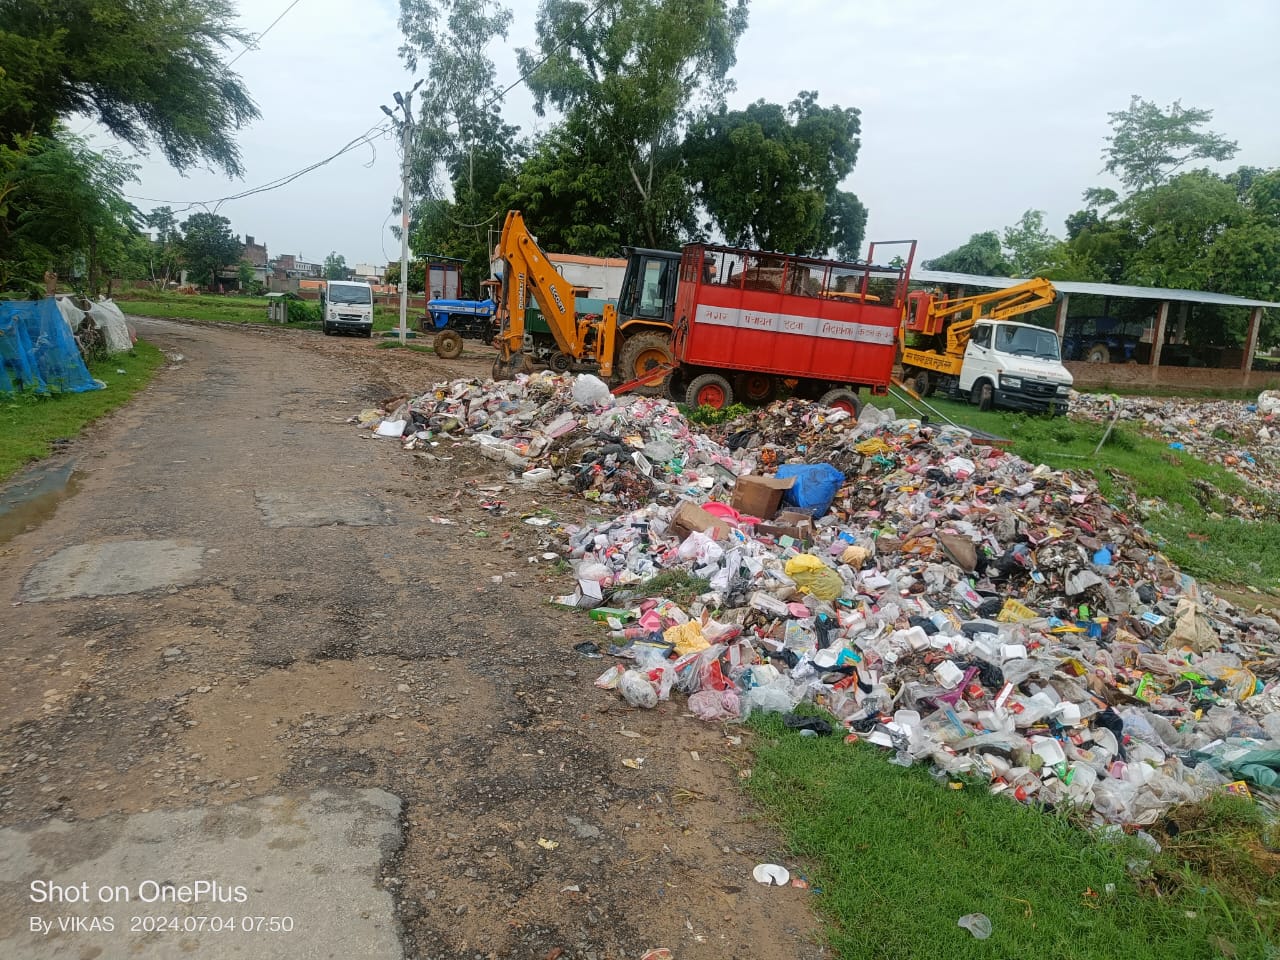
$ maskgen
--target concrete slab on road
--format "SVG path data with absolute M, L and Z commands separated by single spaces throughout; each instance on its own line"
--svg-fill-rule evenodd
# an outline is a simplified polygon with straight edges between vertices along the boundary
M 55 600 L 120 595 L 191 583 L 200 575 L 204 556 L 204 547 L 170 540 L 133 540 L 79 544 L 67 547 L 35 566 L 27 576 L 23 586 L 22 599 L 26 601 Z
M 316 527 L 336 525 L 351 526 L 387 525 L 394 522 L 389 512 L 379 500 L 363 493 L 347 492 L 292 490 L 256 491 L 256 502 L 268 527 Z
M 318 960 L 322 958 L 403 960 L 392 896 L 381 884 L 382 865 L 401 847 L 400 799 L 384 790 L 319 790 L 304 794 L 274 795 L 220 807 L 152 812 L 73 823 L 62 821 L 0 829 L 0 956 L 10 960 L 166 960 L 179 956 L 203 960 Z

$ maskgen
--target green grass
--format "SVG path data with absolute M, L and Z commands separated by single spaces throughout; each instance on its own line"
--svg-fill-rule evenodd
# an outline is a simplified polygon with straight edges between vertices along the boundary
M 1104 425 L 1002 411 L 982 412 L 967 404 L 932 398 L 930 404 L 957 423 L 1009 439 L 1012 451 L 1027 460 L 1060 469 L 1090 471 L 1097 480 L 1102 494 L 1121 506 L 1132 498 L 1147 505 L 1138 519 L 1159 539 L 1163 553 L 1193 576 L 1222 583 L 1239 583 L 1270 591 L 1280 590 L 1280 523 L 1275 520 L 1241 520 L 1233 518 L 1234 498 L 1240 498 L 1275 517 L 1280 517 L 1280 499 L 1257 490 L 1220 465 L 1204 462 L 1188 452 L 1172 450 L 1167 443 L 1141 435 L 1131 427 L 1118 424 L 1097 456 L 1092 455 L 1105 429 Z M 892 406 L 900 415 L 912 415 L 903 401 L 896 398 L 874 398 L 878 406 Z
M 163 353 L 144 341 L 139 341 L 131 352 L 88 365 L 91 374 L 107 384 L 107 389 L 45 397 L 29 395 L 0 395 L 0 480 L 6 479 L 28 463 L 49 456 L 54 440 L 75 437 L 89 423 L 123 404 L 148 383 L 154 373 L 165 361 Z
M 1141 877 L 1130 875 L 1127 862 L 1148 857 L 1133 841 L 1107 842 L 1063 817 L 1028 808 L 972 784 L 957 792 L 937 783 L 920 767 L 904 770 L 889 764 L 884 753 L 867 745 L 846 745 L 838 736 L 806 740 L 785 729 L 776 715 L 753 720 L 755 757 L 748 788 L 781 826 L 791 849 L 772 854 L 795 871 L 807 860 L 831 944 L 840 957 L 909 960 L 1024 957 L 1123 958 L 1127 960 L 1274 956 L 1266 944 L 1280 936 L 1280 882 L 1265 856 L 1236 855 L 1229 884 L 1204 872 L 1208 860 L 1189 856 L 1174 840 Z M 1219 849 L 1259 850 L 1257 818 L 1238 805 L 1218 804 L 1201 821 L 1220 836 Z M 994 925 L 991 939 L 979 942 L 956 924 L 967 913 L 985 913 Z
M 124 312 L 135 315 L 167 319 L 184 319 L 211 322 L 250 324 L 269 324 L 267 312 L 268 299 L 263 297 L 208 295 L 187 295 L 156 291 L 134 291 L 117 301 Z M 374 332 L 399 329 L 399 307 L 375 304 L 374 313 Z M 318 329 L 318 323 L 291 323 L 278 326 L 302 329 Z M 408 327 L 416 330 L 418 318 L 411 309 L 408 318 Z

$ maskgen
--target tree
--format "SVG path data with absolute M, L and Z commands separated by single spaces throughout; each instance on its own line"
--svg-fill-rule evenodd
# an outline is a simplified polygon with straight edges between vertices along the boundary
M 238 264 L 237 273 L 239 285 L 241 292 L 246 292 L 250 290 L 255 278 L 255 270 L 254 266 L 250 261 L 242 259 Z
M 81 288 L 94 295 L 129 256 L 140 215 L 120 191 L 137 170 L 112 149 L 101 154 L 89 150 L 83 141 L 58 128 L 59 139 L 43 137 L 18 137 L 10 144 L 0 143 L 0 289 L 15 280 L 34 286 L 47 269 L 73 281 Z
M 587 200 L 610 202 L 614 193 L 623 199 L 612 205 L 611 218 L 622 224 L 623 239 L 653 246 L 674 246 L 691 221 L 692 198 L 681 168 L 682 128 L 699 107 L 718 106 L 730 85 L 726 75 L 734 63 L 736 43 L 747 24 L 747 0 L 601 0 L 590 6 L 583 0 L 542 0 L 536 24 L 538 50 L 519 50 L 519 64 L 535 97 L 535 109 L 541 117 L 549 104 L 564 112 L 571 137 L 606 170 L 605 178 L 612 186 Z
M 1062 241 L 1050 234 L 1044 224 L 1044 212 L 1039 210 L 1026 210 L 1016 225 L 1004 228 L 1003 237 L 1003 246 L 1014 275 L 1020 277 L 1032 277 L 1042 275 L 1053 260 L 1057 248 Z
M 326 258 L 324 264 L 324 275 L 327 280 L 344 280 L 346 277 L 347 269 L 344 256 L 333 250 Z
M 173 166 L 182 171 L 205 159 L 232 175 L 242 174 L 240 155 L 231 134 L 259 115 L 239 76 L 232 71 L 222 56 L 232 41 L 249 45 L 251 38 L 234 26 L 235 10 L 232 0 L 6 0 L 0 9 L 0 140 L 9 143 L 15 135 L 52 136 L 58 121 L 78 112 L 89 115 L 140 152 L 153 140 Z
M 1002 251 L 1000 238 L 994 230 L 972 235 L 965 244 L 936 258 L 921 263 L 927 269 L 964 273 L 987 276 L 1011 276 L 1012 270 Z
M 165 289 L 178 275 L 179 258 L 178 243 L 181 237 L 173 210 L 167 206 L 154 207 L 145 220 L 146 226 L 155 231 L 157 235 L 150 247 L 147 261 L 149 268 L 147 277 L 156 289 Z
M 236 235 L 231 232 L 230 222 L 227 218 L 207 212 L 200 212 L 191 215 L 182 225 L 183 234 L 180 243 L 182 259 L 195 282 L 212 287 L 220 271 L 240 258 L 242 246 Z
M 1133 95 L 1128 109 L 1108 114 L 1113 132 L 1103 153 L 1106 171 L 1116 175 L 1124 186 L 1133 192 L 1157 187 L 1183 166 L 1197 160 L 1229 160 L 1237 153 L 1237 144 L 1210 131 L 1198 129 L 1213 119 L 1211 110 L 1183 107 L 1177 100 L 1166 110 L 1162 110 L 1154 103 Z
M 410 293 L 422 293 L 425 289 L 425 263 L 419 260 L 409 262 L 409 278 L 408 287 Z M 400 263 L 396 261 L 388 264 L 385 277 L 387 284 L 398 285 L 400 281 Z
M 1232 186 L 1207 171 L 1194 171 L 1175 176 L 1169 182 L 1135 196 L 1129 204 L 1133 229 L 1139 243 L 1125 271 L 1126 282 L 1144 285 L 1190 289 L 1207 289 L 1208 279 L 1204 258 L 1207 250 L 1225 229 L 1244 221 L 1245 213 Z
M 486 149 L 506 147 L 519 131 L 502 123 L 495 69 L 485 50 L 493 40 L 506 38 L 512 12 L 493 0 L 400 0 L 400 26 L 405 38 L 399 52 L 409 71 L 416 73 L 422 63 L 426 67 L 421 102 L 431 105 L 421 110 L 415 129 L 415 152 L 411 159 L 414 191 L 416 195 L 441 200 L 440 170 L 448 170 L 456 176 L 459 163 L 476 146 Z
M 731 244 L 821 256 L 836 248 L 856 253 L 860 249 L 866 213 L 854 194 L 841 194 L 837 185 L 852 171 L 859 147 L 859 110 L 818 106 L 816 92 L 803 92 L 786 107 L 761 100 L 737 112 L 722 108 L 693 123 L 683 144 L 688 176 L 713 223 Z

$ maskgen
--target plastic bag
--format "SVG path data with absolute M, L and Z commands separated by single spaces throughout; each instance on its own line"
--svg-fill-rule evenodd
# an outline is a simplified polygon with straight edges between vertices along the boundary
M 845 475 L 829 463 L 814 464 L 785 464 L 779 467 L 776 475 L 778 479 L 796 477 L 796 483 L 782 494 L 784 502 L 815 517 L 821 517 L 827 512 L 845 479 Z
M 746 691 L 741 697 L 741 719 L 745 720 L 755 709 L 768 713 L 790 713 L 801 700 L 801 695 L 790 682 L 783 680 L 765 686 L 756 686 Z
M 656 707 L 658 702 L 658 690 L 643 673 L 635 670 L 627 670 L 622 675 L 618 683 L 618 689 L 624 700 L 631 706 L 646 709 L 652 709 Z
M 690 695 L 688 705 L 691 712 L 704 721 L 713 721 L 721 719 L 736 719 L 740 713 L 741 705 L 739 695 L 732 689 L 720 690 L 706 689 Z
M 575 378 L 572 388 L 573 401 L 580 406 L 586 407 L 605 406 L 612 405 L 613 397 L 607 385 L 600 379 L 590 374 L 582 374 Z

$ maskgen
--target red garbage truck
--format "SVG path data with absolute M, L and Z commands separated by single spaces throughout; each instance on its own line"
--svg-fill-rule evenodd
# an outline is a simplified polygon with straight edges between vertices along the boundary
M 889 265 L 875 266 L 876 251 L 890 244 L 872 244 L 867 263 L 851 263 L 704 244 L 683 247 L 672 337 L 674 368 L 669 390 L 692 406 L 722 408 L 736 401 L 766 403 L 784 383 L 793 394 L 858 413 L 861 389 L 883 396 L 890 386 L 916 242 L 899 241 L 909 249 Z

